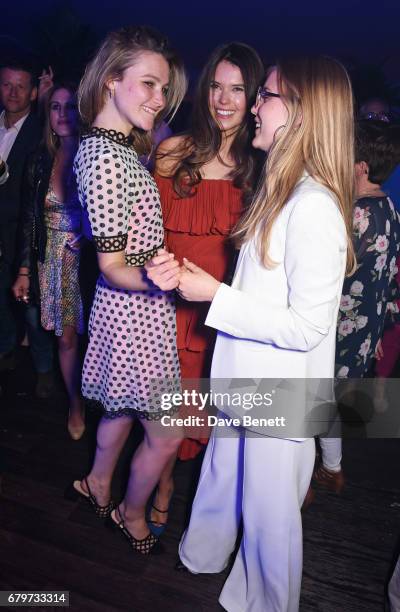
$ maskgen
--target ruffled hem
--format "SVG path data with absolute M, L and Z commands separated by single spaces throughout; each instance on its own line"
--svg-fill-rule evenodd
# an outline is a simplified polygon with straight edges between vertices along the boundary
M 173 416 L 179 409 L 179 405 L 168 410 L 164 410 L 160 412 L 152 412 L 131 408 L 123 408 L 112 410 L 108 409 L 98 400 L 91 399 L 84 396 L 85 403 L 89 409 L 97 410 L 101 411 L 104 418 L 112 420 L 113 419 L 124 416 L 128 416 L 134 418 L 138 418 L 150 421 L 159 421 L 164 416 Z
M 204 322 L 206 318 L 209 306 L 208 304 L 201 303 L 196 311 L 195 309 L 190 310 L 184 307 L 185 305 L 181 308 L 177 305 L 177 348 L 203 352 L 209 349 L 215 344 L 216 330 L 205 326 Z
M 195 193 L 193 197 L 180 198 L 174 191 L 171 179 L 155 174 L 155 178 L 160 194 L 164 222 L 164 226 L 167 230 L 197 235 L 207 235 L 212 234 L 229 235 L 233 226 L 237 223 L 243 208 L 241 190 L 233 186 L 232 181 L 228 180 L 219 180 L 203 179 L 194 189 Z

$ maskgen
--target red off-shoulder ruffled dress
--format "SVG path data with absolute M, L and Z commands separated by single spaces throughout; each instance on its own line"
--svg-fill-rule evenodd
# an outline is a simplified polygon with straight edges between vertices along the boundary
M 181 198 L 174 192 L 172 180 L 155 174 L 155 178 L 160 194 L 164 223 L 165 239 L 168 250 L 174 253 L 179 263 L 185 257 L 211 274 L 220 281 L 225 281 L 232 271 L 235 249 L 229 237 L 232 229 L 238 221 L 243 209 L 241 190 L 234 187 L 231 180 L 221 180 L 203 179 L 193 190 L 194 196 Z M 177 343 L 182 379 L 208 378 L 210 371 L 211 359 L 216 336 L 216 331 L 203 325 L 209 308 L 209 303 L 186 302 L 177 296 L 176 310 L 177 332 Z M 203 438 L 199 440 L 188 438 L 182 443 L 179 453 L 179 458 L 185 460 L 196 456 L 207 439 Z

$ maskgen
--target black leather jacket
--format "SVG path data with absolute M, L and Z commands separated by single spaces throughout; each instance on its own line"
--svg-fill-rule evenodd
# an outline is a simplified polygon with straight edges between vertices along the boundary
M 22 198 L 23 198 L 22 218 L 19 248 L 19 267 L 28 267 L 33 273 L 37 260 L 44 262 L 47 237 L 47 232 L 44 220 L 44 204 L 49 185 L 53 161 L 50 156 L 46 148 L 40 147 L 30 158 L 24 175 L 23 190 Z

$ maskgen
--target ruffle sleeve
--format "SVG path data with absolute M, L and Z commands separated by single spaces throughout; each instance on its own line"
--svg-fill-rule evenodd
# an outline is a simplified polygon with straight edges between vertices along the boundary
M 232 229 L 237 222 L 242 211 L 241 190 L 233 186 L 231 180 L 218 180 L 204 179 L 193 188 L 193 196 L 180 198 L 174 190 L 172 180 L 155 174 L 155 178 L 160 194 L 165 229 L 176 232 L 186 233 L 192 235 L 210 235 L 214 234 L 229 235 Z

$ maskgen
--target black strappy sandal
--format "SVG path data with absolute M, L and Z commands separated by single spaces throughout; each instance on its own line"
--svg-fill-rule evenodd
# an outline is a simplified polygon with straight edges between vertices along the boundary
M 66 490 L 64 494 L 65 498 L 71 501 L 76 501 L 80 498 L 83 498 L 89 502 L 94 509 L 97 516 L 102 519 L 106 519 L 110 516 L 112 511 L 116 507 L 116 503 L 112 499 L 108 504 L 104 506 L 99 505 L 96 498 L 91 491 L 86 477 L 79 481 L 74 481 Z M 87 494 L 84 493 L 83 490 L 79 490 L 74 486 L 74 484 L 84 482 L 87 488 Z
M 111 513 L 106 522 L 106 526 L 113 529 L 118 529 L 129 542 L 134 551 L 144 555 L 155 555 L 163 552 L 163 548 L 158 539 L 151 531 L 144 539 L 138 539 L 133 536 L 126 527 L 118 506 L 115 509 L 115 518 L 118 520 L 114 520 Z

